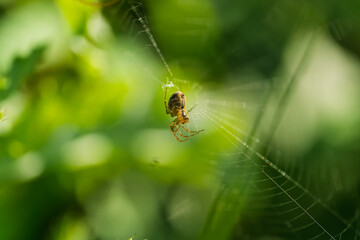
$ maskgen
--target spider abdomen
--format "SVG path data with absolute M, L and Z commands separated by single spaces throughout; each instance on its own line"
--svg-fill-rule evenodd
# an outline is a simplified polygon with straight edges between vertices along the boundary
M 185 109 L 186 102 L 186 98 L 184 94 L 180 91 L 178 91 L 171 95 L 170 99 L 169 97 L 168 106 L 168 110 L 172 117 L 177 116 L 179 116 L 179 112 L 180 114 L 182 110 Z

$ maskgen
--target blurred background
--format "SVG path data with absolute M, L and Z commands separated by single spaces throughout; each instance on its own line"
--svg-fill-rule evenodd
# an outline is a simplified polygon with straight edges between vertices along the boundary
M 166 0 L 143 1 L 37 0 L 0 0 L 0 239 L 147 239 L 151 240 L 194 239 L 358 239 L 360 235 L 360 108 L 360 2 L 356 0 L 342 1 L 306 1 Z M 180 89 L 187 97 L 187 109 L 193 107 L 187 129 L 204 131 L 185 142 L 176 141 L 168 126 L 174 119 L 166 115 L 163 101 L 166 88 L 167 98 Z

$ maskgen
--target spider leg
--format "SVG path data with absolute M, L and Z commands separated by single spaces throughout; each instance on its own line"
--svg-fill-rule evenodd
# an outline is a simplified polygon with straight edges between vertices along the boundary
M 198 134 L 201 131 L 192 131 L 188 130 L 183 126 L 179 120 L 180 119 L 175 119 L 174 122 L 176 123 L 174 123 L 177 129 L 177 131 L 181 137 L 188 138 L 186 137 L 191 137 Z M 194 134 L 187 135 L 183 135 L 180 130 L 179 126 L 187 131 L 187 132 L 192 133 Z
M 177 130 L 177 131 L 181 137 L 186 138 L 191 137 L 195 135 L 197 134 L 187 135 L 183 135 L 180 130 L 179 125 L 181 126 L 181 124 L 179 124 L 176 126 Z M 186 139 L 185 141 L 187 141 Z
M 189 113 L 195 108 L 197 104 L 196 104 L 189 109 L 191 110 L 188 110 L 188 114 Z
M 176 118 L 172 123 L 171 121 L 170 127 L 171 131 L 176 139 L 176 140 L 180 142 L 184 142 L 188 140 L 182 140 L 177 137 L 176 132 L 178 132 L 180 136 L 184 136 L 180 133 L 178 126 L 178 122 Z M 174 130 L 175 128 L 175 132 Z
M 192 131 L 186 128 L 181 124 L 179 125 L 186 131 L 190 133 L 197 133 L 195 135 L 199 133 L 200 132 L 204 131 L 204 129 L 203 129 L 196 131 Z M 188 112 L 189 114 L 197 105 L 196 103 L 193 107 L 192 106 Z
M 194 133 L 194 134 L 190 136 L 192 136 L 197 134 L 205 130 L 203 129 L 195 131 L 192 131 L 186 128 L 181 124 L 179 124 L 184 130 L 190 133 Z
M 165 88 L 164 102 L 166 113 L 167 115 L 169 113 L 167 103 L 167 98 L 166 98 L 168 87 Z

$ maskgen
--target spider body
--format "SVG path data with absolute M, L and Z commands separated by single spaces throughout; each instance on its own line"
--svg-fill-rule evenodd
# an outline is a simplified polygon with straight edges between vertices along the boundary
M 184 124 L 189 122 L 189 119 L 188 114 L 186 110 L 186 96 L 180 91 L 178 91 L 173 94 L 172 95 L 169 100 L 167 110 L 167 114 L 171 114 L 171 117 L 177 116 L 180 122 L 180 123 Z
M 188 113 L 192 110 L 191 108 L 188 112 L 186 109 L 186 96 L 180 91 L 178 91 L 171 95 L 169 99 L 168 104 L 166 104 L 166 98 L 167 88 L 166 88 L 164 100 L 165 105 L 166 113 L 171 115 L 171 117 L 177 117 L 171 122 L 170 127 L 171 131 L 176 139 L 177 140 L 181 142 L 187 141 L 179 138 L 176 134 L 177 133 L 183 138 L 188 138 L 198 134 L 200 132 L 204 130 L 195 131 L 192 131 L 184 127 L 183 124 L 185 124 L 189 122 L 189 117 Z M 191 134 L 189 135 L 183 135 L 181 132 L 179 127 L 180 127 L 189 133 Z

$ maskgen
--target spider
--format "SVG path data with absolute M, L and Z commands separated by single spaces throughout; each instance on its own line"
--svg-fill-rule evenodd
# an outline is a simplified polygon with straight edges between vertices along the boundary
M 204 129 L 196 131 L 192 131 L 184 127 L 183 124 L 185 124 L 189 122 L 189 118 L 188 113 L 194 108 L 191 108 L 188 112 L 186 109 L 186 98 L 183 92 L 179 91 L 173 93 L 169 99 L 168 104 L 167 103 L 166 99 L 167 91 L 167 87 L 165 91 L 164 101 L 166 113 L 171 115 L 171 117 L 177 116 L 176 117 L 171 123 L 170 126 L 171 131 L 176 139 L 176 140 L 180 142 L 184 142 L 188 140 L 179 139 L 176 133 L 180 133 L 178 134 L 183 138 L 188 138 L 198 134 L 202 131 L 204 131 Z M 179 126 L 190 134 L 191 135 L 183 135 L 180 130 Z

